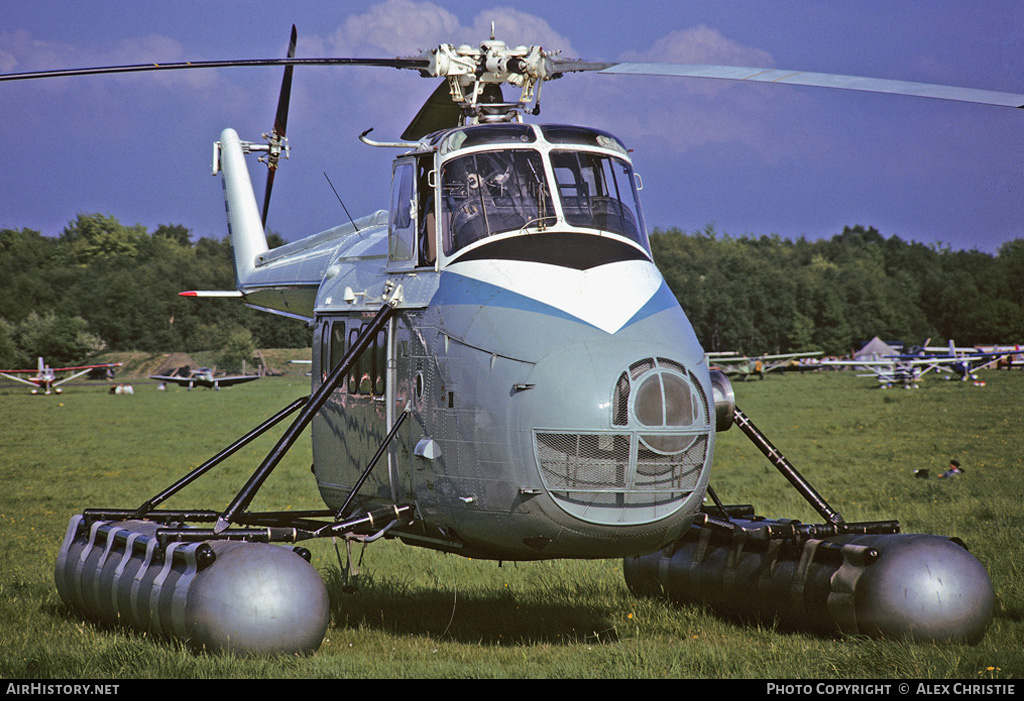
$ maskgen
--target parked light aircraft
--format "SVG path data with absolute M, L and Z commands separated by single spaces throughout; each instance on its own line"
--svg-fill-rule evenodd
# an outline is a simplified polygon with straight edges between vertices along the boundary
M 62 385 L 73 379 L 80 377 L 96 369 L 105 369 L 112 370 L 123 365 L 122 363 L 109 363 L 90 365 L 51 368 L 45 363 L 43 358 L 39 357 L 36 369 L 10 370 L 0 370 L 0 377 L 24 384 L 32 387 L 31 393 L 49 395 L 53 393 L 59 394 L 63 392 Z M 71 373 L 62 377 L 58 377 L 59 373 Z
M 869 359 L 853 360 L 827 360 L 820 363 L 824 366 L 850 366 L 870 371 L 865 376 L 875 376 L 881 388 L 903 387 L 909 389 L 920 388 L 920 381 L 928 372 L 945 373 L 964 381 L 970 381 L 977 386 L 985 386 L 975 373 L 978 369 L 995 364 L 1007 354 L 1004 350 L 985 351 L 971 347 L 956 347 L 951 339 L 948 346 L 928 346 L 908 347 L 906 352 Z
M 202 367 L 182 375 L 150 375 L 149 378 L 186 387 L 190 390 L 194 387 L 203 387 L 218 390 L 222 387 L 228 387 L 260 379 L 260 375 L 248 375 L 216 376 L 213 369 L 206 367 Z
M 369 543 L 381 537 L 478 559 L 625 558 L 629 586 L 643 592 L 650 556 L 673 582 L 652 587 L 682 598 L 728 597 L 725 606 L 765 605 L 770 615 L 867 634 L 974 640 L 984 632 L 994 604 L 987 573 L 966 551 L 935 535 L 908 541 L 894 523 L 848 523 L 824 501 L 738 409 L 726 376 L 712 372 L 688 319 L 652 259 L 629 148 L 618 137 L 594 127 L 526 123 L 543 82 L 583 70 L 613 75 L 695 77 L 866 90 L 1020 107 L 1022 95 L 777 70 L 647 63 L 596 63 L 561 58 L 539 46 L 510 47 L 492 37 L 477 47 L 444 45 L 407 59 L 294 59 L 295 31 L 287 58 L 125 66 L 0 76 L 0 80 L 245 65 L 286 65 L 275 126 L 261 145 L 225 128 L 214 148 L 213 171 L 222 175 L 239 293 L 251 307 L 303 320 L 312 327 L 312 392 L 137 509 L 91 509 L 73 518 L 56 568 L 58 588 L 69 605 L 99 619 L 115 618 L 213 647 L 257 651 L 307 651 L 320 645 L 330 615 L 322 583 L 299 558 L 267 544 L 335 536 Z M 287 104 L 293 67 L 312 64 L 380 66 L 414 70 L 440 84 L 397 141 L 361 140 L 372 147 L 397 149 L 392 171 L 390 207 L 270 251 L 263 226 L 272 180 L 268 179 L 261 214 L 244 157 L 259 152 L 273 174 L 286 149 Z M 826 522 L 814 525 L 760 520 L 720 504 L 708 484 L 717 433 L 736 424 L 806 498 Z M 298 415 L 232 502 L 222 510 L 179 512 L 155 508 L 246 442 L 297 410 Z M 314 478 L 328 510 L 304 513 L 247 511 L 256 492 L 303 429 L 311 423 Z M 916 586 L 917 573 L 871 563 L 912 562 L 920 555 L 956 596 L 924 596 L 907 621 L 904 603 L 852 589 L 858 581 L 878 583 L 880 592 Z M 787 578 L 764 589 L 787 592 L 775 601 L 748 594 L 731 571 L 714 573 L 715 563 L 754 556 L 758 543 L 770 544 L 754 579 Z M 240 542 L 259 578 L 231 574 Z M 261 617 L 236 621 L 238 599 L 260 600 Z M 669 564 L 684 556 L 695 533 L 700 553 L 688 564 Z M 118 609 L 122 589 L 148 607 Z M 276 599 L 260 588 L 267 579 L 282 582 Z M 811 571 L 843 566 L 839 579 Z M 96 548 L 124 554 L 91 558 Z M 504 83 L 519 93 L 506 100 Z
M 999 358 L 994 364 L 996 368 L 1009 370 L 1016 368 L 1024 367 L 1024 348 L 1018 343 L 1013 345 L 987 346 L 983 347 L 979 346 L 979 350 L 984 350 L 993 351 L 1001 353 Z
M 983 384 L 975 373 L 976 370 L 996 365 L 1000 359 L 1006 356 L 1005 352 L 998 349 L 986 350 L 974 347 L 957 347 L 951 339 L 946 347 L 925 345 L 920 348 L 911 348 L 900 354 L 899 359 L 920 363 L 923 368 L 922 375 L 929 370 L 934 370 L 938 373 L 946 373 L 958 378 L 962 381 L 972 381 L 976 384 Z
M 734 354 L 708 354 L 713 369 L 718 369 L 730 377 L 738 377 L 744 381 L 751 376 L 756 376 L 760 379 L 764 379 L 764 375 L 771 372 L 789 369 L 798 358 L 807 358 L 821 356 L 822 352 L 812 352 L 781 354 L 753 356 L 742 356 Z

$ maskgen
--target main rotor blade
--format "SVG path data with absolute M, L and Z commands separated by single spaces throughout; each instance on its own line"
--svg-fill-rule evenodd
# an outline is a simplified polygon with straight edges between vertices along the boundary
M 586 61 L 579 59 L 552 59 L 553 70 L 554 74 L 559 75 L 572 72 L 579 72 L 602 71 L 620 64 L 605 62 L 598 62 Z
M 599 70 L 602 75 L 633 75 L 699 78 L 808 86 L 932 98 L 1019 108 L 1024 107 L 1024 95 L 1012 93 L 921 83 L 843 75 L 773 69 L 692 64 L 648 63 L 618 63 Z
M 279 140 L 285 138 L 293 71 L 294 65 L 286 65 L 284 71 L 275 118 L 273 132 L 274 138 Z M 272 188 L 277 167 L 277 159 L 270 159 L 268 163 L 268 175 L 265 187 L 265 194 L 262 212 L 262 222 L 265 229 L 268 213 Z M 289 48 L 287 54 L 287 58 L 293 58 L 295 53 L 297 41 L 297 29 L 293 23 L 291 30 Z
M 271 194 L 276 171 L 276 166 L 268 168 L 267 178 L 265 188 L 265 193 L 261 220 L 265 231 Z
M 428 69 L 430 60 L 423 58 L 390 58 L 392 59 L 335 57 L 333 58 L 291 58 L 220 60 L 185 62 L 135 64 L 114 66 L 51 70 L 0 74 L 0 82 L 47 78 L 155 71 L 212 68 L 266 66 L 353 66 L 390 67 L 398 69 Z
M 274 130 L 279 136 L 284 137 L 285 135 L 294 65 L 289 64 L 285 67 L 275 119 Z M 289 59 L 294 58 L 297 41 L 297 31 L 294 23 L 292 26 L 289 47 L 287 56 Z

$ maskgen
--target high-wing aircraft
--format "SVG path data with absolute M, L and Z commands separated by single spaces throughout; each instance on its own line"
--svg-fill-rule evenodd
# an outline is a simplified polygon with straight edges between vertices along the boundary
M 850 366 L 868 371 L 864 376 L 872 376 L 876 378 L 881 388 L 903 387 L 909 389 L 919 388 L 921 379 L 929 372 L 933 371 L 937 374 L 945 373 L 964 381 L 970 381 L 976 386 L 984 386 L 984 382 L 975 374 L 976 370 L 995 364 L 1007 355 L 1005 351 L 995 350 L 986 351 L 971 347 L 957 347 L 951 339 L 948 346 L 925 346 L 909 347 L 895 354 L 857 360 L 825 360 L 820 363 L 824 366 Z
M 10 370 L 0 370 L 0 377 L 31 386 L 31 394 L 40 394 L 49 395 L 53 393 L 59 394 L 63 392 L 62 385 L 73 379 L 80 377 L 97 369 L 103 369 L 112 370 L 123 365 L 122 363 L 112 363 L 52 368 L 45 363 L 43 358 L 39 357 L 36 369 Z M 61 372 L 68 375 L 59 376 Z
M 933 369 L 938 373 L 946 373 L 963 381 L 971 381 L 976 385 L 984 385 L 975 373 L 976 370 L 995 365 L 1002 358 L 1006 356 L 1005 352 L 997 349 L 991 350 L 984 350 L 974 347 L 957 347 L 951 339 L 946 347 L 925 345 L 919 348 L 907 348 L 897 359 L 901 361 L 908 361 L 920 365 L 923 369 L 921 374 Z
M 798 358 L 807 358 L 821 356 L 822 352 L 811 352 L 750 356 L 744 356 L 733 354 L 709 354 L 709 360 L 712 364 L 712 369 L 717 369 L 731 377 L 739 377 L 742 381 L 754 375 L 760 379 L 764 379 L 765 374 L 775 371 L 779 371 L 791 368 Z
M 896 358 L 882 359 L 848 360 L 825 360 L 820 362 L 823 367 L 840 367 L 845 366 L 867 371 L 859 376 L 876 378 L 879 388 L 889 389 L 895 386 L 911 389 L 917 389 L 921 378 L 926 370 L 922 369 L 921 364 L 915 361 L 902 361 Z
M 222 387 L 227 387 L 260 379 L 260 375 L 245 375 L 217 376 L 212 368 L 202 367 L 181 375 L 152 375 L 148 377 L 166 383 L 171 383 L 191 389 L 198 386 L 218 390 Z
M 330 618 L 325 585 L 302 556 L 276 545 L 332 536 L 367 544 L 383 537 L 476 559 L 622 558 L 632 591 L 700 601 L 818 629 L 934 640 L 977 640 L 993 615 L 994 592 L 982 564 L 949 537 L 899 533 L 898 521 L 849 523 L 819 495 L 738 407 L 726 375 L 711 370 L 690 323 L 652 259 L 629 148 L 621 138 L 595 127 L 527 122 L 543 82 L 585 70 L 607 75 L 695 77 L 865 90 L 1020 107 L 1024 96 L 840 76 L 747 68 L 643 63 L 598 63 L 562 58 L 539 46 L 511 47 L 493 37 L 476 46 L 446 44 L 409 58 L 294 58 L 295 30 L 287 58 L 152 64 L 0 75 L 0 80 L 250 65 L 286 66 L 274 129 L 260 145 L 225 128 L 214 147 L 213 171 L 222 175 L 239 294 L 251 307 L 304 320 L 312 329 L 312 390 L 136 509 L 88 509 L 72 518 L 56 567 L 57 587 L 66 603 L 87 616 L 180 637 L 198 646 L 247 652 L 305 652 L 319 647 Z M 389 207 L 271 250 L 263 226 L 279 158 L 286 149 L 287 97 L 296 65 L 370 66 L 410 69 L 439 82 L 434 93 L 397 140 L 361 138 L 368 146 L 395 150 Z M 747 508 L 724 505 L 708 485 L 717 432 L 736 425 L 824 519 L 820 524 L 764 519 Z M 222 509 L 177 511 L 157 507 L 231 454 L 296 411 L 295 418 L 229 505 Z M 313 474 L 327 509 L 307 512 L 253 512 L 248 509 L 257 491 L 307 425 L 312 427 Z M 261 212 L 244 157 L 254 152 L 270 167 Z
M 1013 345 L 989 346 L 979 347 L 980 350 L 985 350 L 998 352 L 1001 354 L 993 365 L 999 369 L 1004 369 L 1008 370 L 1016 368 L 1024 367 L 1024 348 L 1018 343 Z

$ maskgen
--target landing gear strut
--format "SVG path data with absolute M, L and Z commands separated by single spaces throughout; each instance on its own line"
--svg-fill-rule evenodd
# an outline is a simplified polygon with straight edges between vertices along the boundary
M 753 506 L 725 506 L 709 486 L 713 505 L 703 509 L 682 539 L 657 553 L 624 560 L 626 583 L 638 595 L 665 597 L 677 603 L 704 603 L 722 612 L 747 618 L 776 620 L 788 628 L 929 641 L 978 642 L 991 620 L 996 597 L 986 570 L 958 539 L 924 534 L 901 534 L 898 521 L 847 523 L 732 402 L 729 391 L 728 412 L 723 413 L 723 402 L 717 401 L 719 431 L 736 424 L 826 521 L 808 525 L 795 520 L 774 520 L 755 515 Z
M 398 504 L 368 512 L 352 510 L 355 496 L 389 446 L 409 412 L 403 410 L 339 510 L 268 512 L 250 512 L 246 510 L 263 483 L 392 315 L 397 294 L 373 318 L 320 387 L 312 395 L 298 399 L 136 509 L 87 509 L 72 518 L 54 570 L 57 588 L 64 601 L 86 617 L 186 640 L 195 647 L 243 653 L 307 653 L 319 647 L 330 619 L 326 587 L 309 561 L 310 553 L 302 547 L 284 548 L 271 543 L 297 543 L 308 539 L 338 536 L 370 540 L 380 537 L 396 525 L 413 520 L 413 506 Z M 160 510 L 156 507 L 297 410 L 295 419 L 225 510 Z M 210 528 L 189 524 L 214 524 Z

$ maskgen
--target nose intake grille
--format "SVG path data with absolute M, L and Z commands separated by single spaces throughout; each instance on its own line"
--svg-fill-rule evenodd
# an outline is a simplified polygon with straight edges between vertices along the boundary
M 536 431 L 535 440 L 538 462 L 547 487 L 563 507 L 580 518 L 597 523 L 643 523 L 662 518 L 675 510 L 696 487 L 707 455 L 708 439 L 706 434 L 680 433 L 645 435 L 639 432 L 597 433 L 575 433 Z M 674 450 L 668 454 L 650 449 L 650 443 L 660 446 L 671 445 Z

